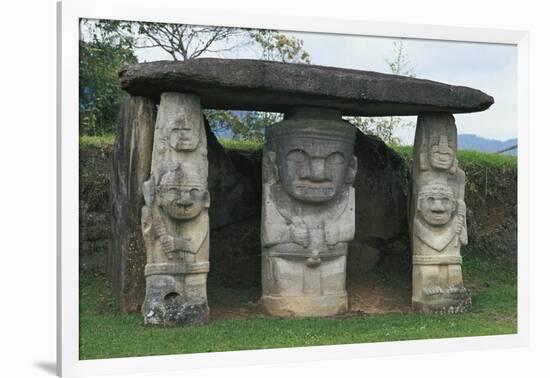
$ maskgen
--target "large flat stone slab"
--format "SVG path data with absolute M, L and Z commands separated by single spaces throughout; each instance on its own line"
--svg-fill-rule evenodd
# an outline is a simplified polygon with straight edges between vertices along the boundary
M 284 112 L 297 105 L 337 108 L 345 115 L 369 116 L 414 115 L 424 112 L 468 113 L 486 110 L 494 103 L 494 99 L 481 91 L 463 86 L 455 86 L 433 81 L 402 76 L 316 65 L 292 64 L 257 60 L 203 58 L 185 61 L 162 61 L 129 65 L 120 72 L 121 85 L 129 94 L 158 98 L 162 92 L 171 91 L 199 94 L 203 108 Z

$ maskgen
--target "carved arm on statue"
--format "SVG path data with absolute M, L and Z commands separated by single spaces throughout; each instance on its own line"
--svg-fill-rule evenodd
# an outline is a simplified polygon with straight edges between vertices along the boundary
M 455 240 L 455 246 L 461 245 L 467 245 L 467 240 L 468 240 L 467 236 L 466 215 L 466 206 L 463 200 L 458 200 L 458 207 L 456 221 L 456 233 L 457 237 Z
M 154 207 L 155 208 L 150 208 L 151 229 L 155 237 L 156 238 L 160 238 L 165 235 L 168 235 L 164 222 L 159 212 L 158 208 Z
M 328 222 L 324 221 L 323 223 L 324 231 L 325 241 L 328 247 L 331 249 L 341 240 L 341 236 L 340 227 L 337 225 L 332 224 Z
M 186 235 L 192 236 L 191 238 L 179 237 L 176 238 L 176 249 L 180 250 L 186 253 L 197 254 L 209 236 L 209 220 L 208 215 L 202 214 L 199 219 L 198 224 L 195 224 L 195 231 Z
M 348 242 L 353 240 L 355 232 L 354 224 L 352 221 L 351 223 L 337 224 L 326 222 L 324 222 L 324 229 L 325 241 L 328 247 L 333 248 L 337 244 L 341 242 Z
M 353 209 L 355 208 L 355 192 L 353 188 L 349 188 L 348 202 L 343 212 L 338 216 L 330 220 L 323 220 L 323 227 L 325 242 L 330 249 L 334 248 L 339 242 L 349 242 L 354 239 L 355 231 L 355 213 Z
M 291 241 L 302 246 L 302 247 L 307 248 L 310 243 L 310 236 L 309 231 L 305 222 L 301 218 L 297 217 L 293 217 L 289 226 L 290 234 Z
M 152 234 L 151 235 L 152 229 L 152 217 L 151 210 L 148 206 L 144 206 L 142 207 L 141 216 L 141 220 L 142 232 L 144 236 L 145 240 L 151 238 Z
M 176 251 L 189 252 L 194 252 L 191 251 L 190 240 L 185 238 L 175 237 L 171 235 L 166 234 L 160 237 L 160 242 L 164 253 L 168 253 Z
M 265 247 L 271 247 L 278 244 L 290 242 L 290 238 L 289 231 L 287 226 L 282 226 L 270 225 L 270 228 L 264 228 L 261 233 L 262 241 L 262 245 Z

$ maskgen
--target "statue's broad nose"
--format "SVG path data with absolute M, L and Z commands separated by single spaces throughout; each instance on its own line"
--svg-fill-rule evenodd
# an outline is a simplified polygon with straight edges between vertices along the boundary
M 452 152 L 451 148 L 449 146 L 448 141 L 446 136 L 441 136 L 440 139 L 438 147 L 438 151 L 441 153 L 448 153 Z
M 438 212 L 443 212 L 445 210 L 443 204 L 441 200 L 437 199 L 434 202 L 432 210 Z
M 185 205 L 189 202 L 190 198 L 190 193 L 185 191 L 181 193 L 177 201 L 177 204 L 180 205 Z
M 309 179 L 312 181 L 325 181 L 326 179 L 325 164 L 325 160 L 321 158 L 314 158 L 310 160 L 310 175 Z

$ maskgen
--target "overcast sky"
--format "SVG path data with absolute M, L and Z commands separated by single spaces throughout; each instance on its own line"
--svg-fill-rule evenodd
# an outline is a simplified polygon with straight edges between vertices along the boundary
M 406 39 L 403 43 L 406 56 L 414 70 L 416 77 L 444 82 L 450 84 L 467 86 L 481 90 L 495 98 L 495 104 L 485 112 L 455 115 L 459 133 L 470 133 L 491 139 L 505 140 L 517 137 L 517 55 L 515 46 L 490 44 L 419 40 Z M 386 60 L 395 56 L 394 44 L 397 39 L 359 36 L 313 33 L 299 33 L 285 32 L 304 41 L 304 49 L 309 52 L 312 64 L 325 65 L 390 73 Z M 150 61 L 171 58 L 158 49 L 138 50 L 139 61 Z M 226 54 L 226 58 L 259 58 L 259 52 L 248 47 L 236 53 Z M 396 130 L 403 144 L 412 144 L 414 136 L 414 128 Z M 416 117 L 403 117 L 414 121 Z

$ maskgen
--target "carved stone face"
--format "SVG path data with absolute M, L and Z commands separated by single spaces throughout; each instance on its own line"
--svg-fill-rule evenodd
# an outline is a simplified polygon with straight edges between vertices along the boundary
M 455 146 L 450 143 L 446 135 L 441 135 L 438 139 L 432 140 L 428 153 L 429 159 L 431 166 L 437 169 L 446 170 L 450 169 L 454 162 L 455 158 Z
M 207 190 L 200 184 L 194 184 L 175 185 L 171 184 L 165 185 L 162 184 L 157 187 L 157 196 L 158 206 L 162 209 L 172 218 L 178 220 L 185 220 L 194 218 L 199 215 L 202 210 L 209 206 L 209 195 Z
M 298 137 L 280 139 L 277 151 L 277 164 L 279 168 L 279 176 L 284 190 L 292 197 L 299 200 L 309 202 L 325 202 L 335 198 L 342 188 L 349 172 L 352 155 L 352 145 L 343 141 L 328 141 L 324 139 Z
M 453 215 L 456 207 L 456 202 L 450 189 L 437 185 L 433 185 L 425 188 L 419 196 L 418 201 L 418 205 L 417 207 L 423 219 L 429 224 L 433 226 L 441 226 L 447 224 Z
M 193 151 L 198 147 L 200 138 L 200 125 L 192 125 L 193 122 L 187 118 L 183 112 L 175 111 L 168 113 L 166 118 L 167 118 L 169 134 L 168 139 L 171 147 L 177 151 Z
M 188 125 L 185 119 L 181 119 L 174 120 L 172 128 L 170 130 L 170 135 L 169 139 L 170 143 L 170 147 L 177 151 L 192 151 L 196 149 L 199 144 L 199 133 L 198 128 L 194 128 Z

